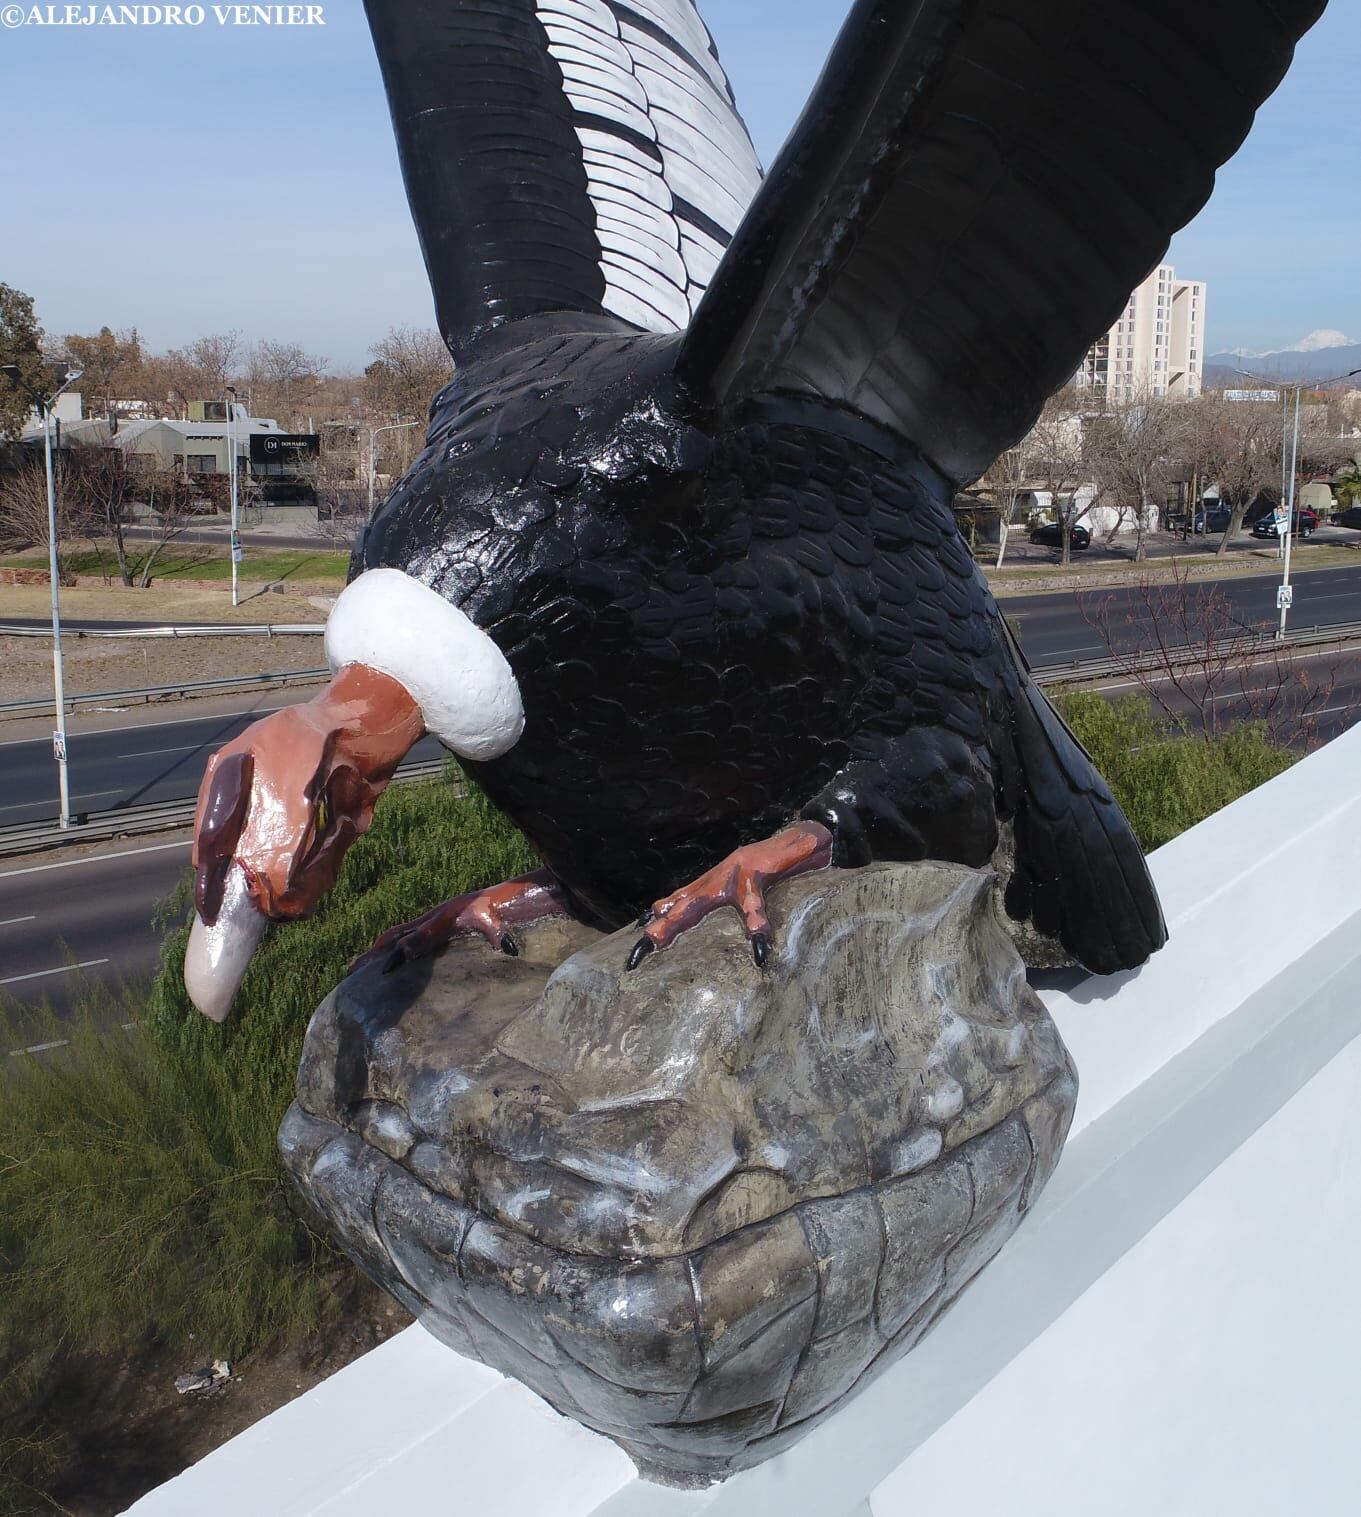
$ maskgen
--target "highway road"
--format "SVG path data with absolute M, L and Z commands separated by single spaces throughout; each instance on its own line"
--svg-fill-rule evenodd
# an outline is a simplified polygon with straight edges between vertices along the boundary
M 10 1048 L 0 1048 L 0 1057 L 48 1037 L 33 1012 L 45 1000 L 58 1015 L 71 1010 L 80 978 L 106 982 L 148 979 L 157 962 L 160 940 L 151 923 L 158 903 L 167 896 L 189 864 L 189 841 L 186 833 L 175 839 L 113 845 L 81 858 L 64 858 L 33 864 L 18 860 L 0 865 L 0 1000 L 10 1002 L 4 1021 Z
M 71 721 L 69 749 L 73 811 L 107 810 L 194 795 L 208 755 L 264 712 L 312 696 L 305 688 L 195 704 L 192 709 L 171 716 L 163 706 L 154 717 L 139 709 L 120 718 L 94 720 L 81 714 Z M 1103 607 L 1111 637 L 1124 648 L 1146 647 L 1152 640 L 1147 608 L 1137 587 L 1124 586 L 1010 598 L 1002 603 L 1033 665 L 1040 668 L 1110 656 L 1110 644 L 1095 624 Z M 55 818 L 56 802 L 50 738 L 43 722 L 7 738 L 0 728 L 0 825 Z M 1292 626 L 1361 621 L 1361 566 L 1301 575 Z M 1242 624 L 1265 629 L 1276 625 L 1275 581 L 1255 578 L 1195 583 L 1188 594 L 1197 606 L 1224 595 Z M 437 757 L 437 745 L 430 741 L 419 757 Z
M 134 708 L 120 715 L 71 717 L 68 732 L 68 758 L 72 813 L 106 811 L 195 796 L 209 755 L 264 714 L 313 698 L 317 690 L 305 687 L 192 704 L 193 714 L 166 715 L 169 707 Z M 56 819 L 56 782 L 50 735 L 0 740 L 0 826 Z M 437 759 L 444 751 L 433 738 L 427 738 L 412 752 L 412 760 Z
M 145 973 L 155 964 L 156 940 L 150 925 L 153 908 L 187 865 L 187 842 L 113 845 L 76 861 L 0 864 L 0 993 L 30 1005 L 47 996 L 58 1010 L 70 1005 L 71 963 L 96 976 Z M 194 703 L 172 715 L 173 708 L 81 715 L 71 723 L 70 747 L 73 807 L 98 810 L 195 795 L 207 757 L 216 747 L 267 711 L 310 698 L 312 690 L 253 693 Z M 1092 623 L 1104 601 L 1115 633 L 1127 647 L 1146 645 L 1149 634 L 1138 589 L 1121 588 L 1012 598 L 1003 604 L 1035 666 L 1046 667 L 1107 656 L 1110 648 Z M 46 723 L 28 722 L 0 728 L 0 825 L 55 817 L 55 780 Z M 1318 735 L 1328 738 L 1350 726 L 1361 706 L 1361 650 L 1343 655 L 1300 653 L 1297 663 L 1331 691 L 1319 704 Z M 1361 620 L 1361 566 L 1305 573 L 1299 580 L 1293 626 Z M 1266 627 L 1275 625 L 1275 581 L 1254 579 L 1219 582 L 1244 624 Z M 1230 716 L 1246 709 L 1241 692 L 1223 688 L 1213 697 Z M 1173 702 L 1188 713 L 1201 696 L 1194 688 Z M 415 756 L 436 757 L 439 745 L 427 739 Z M 1129 680 L 1111 680 L 1109 693 L 1137 687 Z M 1207 596 L 1213 587 L 1198 583 L 1192 595 Z
M 1017 631 L 1028 658 L 1037 668 L 1111 656 L 1111 647 L 1098 625 L 1103 619 L 1117 645 L 1128 650 L 1150 647 L 1152 639 L 1149 610 L 1154 605 L 1167 614 L 1175 597 L 1166 586 L 1141 587 L 1126 585 L 1002 598 L 1000 605 Z M 1361 622 L 1361 565 L 1293 574 L 1295 597 L 1289 624 L 1295 629 Z M 1204 626 L 1204 610 L 1211 601 L 1226 602 L 1239 625 L 1269 631 L 1278 625 L 1276 576 L 1193 581 L 1186 592 L 1190 626 Z M 1172 642 L 1188 640 L 1168 634 Z

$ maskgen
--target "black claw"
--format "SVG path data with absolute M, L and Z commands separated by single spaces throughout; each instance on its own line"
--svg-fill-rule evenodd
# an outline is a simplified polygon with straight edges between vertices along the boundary
M 390 974 L 406 962 L 406 951 L 403 945 L 397 945 L 383 963 L 382 971 L 384 975 Z
M 499 944 L 500 951 L 504 954 L 511 957 L 519 957 L 519 948 L 509 933 L 504 933 L 501 938 Z
M 643 936 L 634 946 L 630 953 L 626 967 L 627 972 L 633 971 L 650 955 L 656 951 L 656 945 L 650 938 Z
M 636 924 L 640 929 L 645 928 L 656 919 L 655 911 L 650 907 L 643 911 L 637 920 Z
M 771 956 L 772 950 L 772 944 L 770 939 L 765 933 L 758 933 L 751 938 L 750 943 L 755 963 L 760 968 L 765 968 Z

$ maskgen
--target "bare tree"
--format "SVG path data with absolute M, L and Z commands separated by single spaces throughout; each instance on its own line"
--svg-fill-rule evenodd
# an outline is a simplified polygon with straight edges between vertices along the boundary
M 1281 478 L 1282 413 L 1277 404 L 1227 400 L 1222 396 L 1204 397 L 1195 403 L 1194 414 L 1201 460 L 1207 478 L 1218 483 L 1221 504 L 1229 506 L 1232 514 L 1216 550 L 1221 557 L 1242 526 L 1247 508 Z
M 1145 558 L 1146 538 L 1160 501 L 1164 501 L 1187 451 L 1188 414 L 1184 404 L 1144 391 L 1126 403 L 1114 405 L 1088 429 L 1088 461 L 1099 484 L 1114 501 L 1118 510 L 1129 511 L 1134 522 L 1136 562 Z
M 83 396 L 87 415 L 114 414 L 117 402 L 140 398 L 137 393 L 142 386 L 144 357 L 140 335 L 135 328 L 117 332 L 105 325 L 97 333 L 86 335 L 68 334 L 65 340 L 65 352 L 70 361 L 84 371 L 75 388 Z
M 365 434 L 361 424 L 353 423 L 347 426 L 335 425 L 323 431 L 321 452 L 316 460 L 312 478 L 317 497 L 318 513 L 316 532 L 333 543 L 348 546 L 354 539 L 366 520 L 367 508 Z
M 133 574 L 125 539 L 125 529 L 129 522 L 135 483 L 128 472 L 124 455 L 115 448 L 79 448 L 71 451 L 64 462 L 63 485 L 72 503 L 73 513 L 94 545 L 107 541 L 113 548 L 122 584 L 129 587 L 133 586 Z
M 1214 581 L 1191 582 L 1188 565 L 1174 563 L 1170 578 L 1141 575 L 1119 614 L 1112 611 L 1112 596 L 1081 596 L 1078 604 L 1126 679 L 1138 685 L 1156 708 L 1181 731 L 1213 741 L 1242 723 L 1262 723 L 1275 743 L 1308 749 L 1318 745 L 1318 724 L 1336 688 L 1336 669 L 1302 664 L 1292 645 L 1276 640 L 1243 621 L 1224 588 Z
M 192 401 L 218 398 L 233 380 L 241 350 L 241 339 L 238 331 L 202 336 L 181 349 L 173 349 L 148 366 L 153 384 L 171 401 L 184 408 Z
M 433 397 L 452 377 L 453 367 L 448 351 L 437 332 L 414 328 L 394 328 L 371 349 L 375 360 L 365 371 L 365 388 L 370 408 L 377 414 L 396 417 L 424 418 Z
M 0 491 L 0 540 L 15 550 L 49 543 L 49 515 L 45 463 L 33 460 L 4 476 Z M 86 504 L 82 497 L 68 488 L 67 465 L 59 458 L 55 462 L 54 475 L 58 547 L 58 577 L 64 581 L 70 578 L 76 543 L 92 536 L 85 514 Z
M 1080 505 L 1078 487 L 1082 483 L 1086 460 L 1083 419 L 1072 391 L 1063 391 L 1049 398 L 1035 427 L 1021 446 L 1028 475 L 1050 495 L 1056 517 L 1061 529 L 1061 560 L 1064 565 L 1071 563 L 1072 529 L 1091 509 L 1096 499 L 1095 491 L 1090 493 L 1085 505 Z
M 1017 504 L 1026 484 L 1023 447 L 1018 445 L 1003 452 L 974 486 L 976 493 L 989 497 L 995 504 L 999 518 L 999 544 L 995 568 L 1002 569 L 1008 547 L 1010 530 L 1014 521 Z
M 138 490 L 144 496 L 150 512 L 147 522 L 153 534 L 146 556 L 142 562 L 136 580 L 137 588 L 146 588 L 150 581 L 152 568 L 165 547 L 184 533 L 195 521 L 198 496 L 193 478 L 173 471 L 157 471 L 138 480 Z
M 314 392 L 327 364 L 326 358 L 308 354 L 296 343 L 261 341 L 251 349 L 249 364 L 249 383 L 256 414 L 282 417 L 287 425 L 294 425 L 298 406 L 304 397 Z

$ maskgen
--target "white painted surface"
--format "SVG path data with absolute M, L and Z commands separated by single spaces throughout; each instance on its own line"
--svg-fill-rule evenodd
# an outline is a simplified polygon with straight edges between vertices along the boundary
M 376 669 L 401 683 L 421 709 L 426 728 L 460 756 L 475 760 L 489 760 L 507 752 L 522 735 L 525 720 L 519 687 L 509 664 L 493 640 L 462 611 L 420 581 L 393 568 L 371 569 L 350 583 L 335 602 L 326 625 L 325 650 L 332 672 L 356 663 Z
M 1284 972 L 1361 907 L 1361 729 L 1356 729 L 1157 852 L 1151 861 L 1172 938 L 1168 947 L 1139 971 L 1085 983 L 1072 993 L 1044 997 L 1079 1068 L 1082 1088 L 1073 1136 L 1117 1103 L 1246 1000 L 1258 987 Z
M 1361 1304 L 1351 1263 L 1361 1256 L 1361 1167 L 1355 1161 L 1357 1112 L 1361 1105 L 1361 1043 L 1355 1042 L 1256 1133 L 877 1490 L 870 1504 L 875 1517 L 917 1517 L 922 1512 L 947 1511 L 954 1517 L 993 1517 L 999 1513 L 1043 1513 L 1058 1517 L 1185 1517 L 1353 1514 L 1361 1509 L 1361 1387 L 1354 1353 L 1361 1344 Z
M 482 1517 L 905 1517 L 946 1510 L 954 1517 L 1125 1517 L 1352 1513 L 1358 1509 L 1361 1313 L 1351 1284 L 1361 1239 L 1361 1172 L 1352 1155 L 1361 1071 L 1361 805 L 1353 783 L 1361 758 L 1360 729 L 1157 854 L 1152 862 L 1174 938 L 1146 970 L 1100 987 L 1048 998 L 1084 1079 L 1078 1119 L 1059 1172 L 1019 1233 L 927 1340 L 790 1452 L 717 1488 L 690 1494 L 644 1484 L 615 1446 L 562 1420 L 524 1389 L 441 1349 L 419 1328 L 411 1329 L 134 1506 L 135 1517 L 224 1517 L 254 1510 L 275 1517 L 370 1517 L 374 1514 L 475 1513 Z

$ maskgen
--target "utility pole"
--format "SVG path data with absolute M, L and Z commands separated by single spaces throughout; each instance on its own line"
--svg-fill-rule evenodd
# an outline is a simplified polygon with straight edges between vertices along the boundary
M 49 565 L 53 651 L 54 705 L 56 726 L 53 735 L 53 749 L 58 772 L 60 826 L 63 830 L 70 826 L 71 820 L 60 610 L 60 592 L 53 442 L 53 403 L 72 384 L 81 379 L 83 371 L 79 369 L 59 370 L 60 384 L 50 395 L 41 395 L 31 389 L 23 380 L 18 365 L 0 366 L 0 371 L 35 402 L 43 419 L 49 538 Z
M 376 470 L 376 438 L 379 433 L 410 428 L 419 424 L 417 421 L 400 422 L 370 429 L 368 472 L 368 515 L 372 518 L 374 506 Z
M 1303 389 L 1319 390 L 1361 375 L 1359 369 L 1332 378 L 1292 386 L 1281 386 L 1283 407 L 1282 480 L 1282 508 L 1285 512 L 1284 532 L 1281 547 L 1283 570 L 1282 582 L 1278 589 L 1278 607 L 1280 616 L 1276 640 L 1283 641 L 1287 632 L 1288 615 L 1293 606 L 1293 587 L 1290 580 L 1291 554 L 1295 523 L 1302 399 Z M 1238 375 L 1267 387 L 1280 383 L 1238 369 Z M 1293 437 L 1289 425 L 1289 394 L 1293 387 L 1295 398 Z
M 239 565 L 243 557 L 238 528 L 238 476 L 234 424 L 234 413 L 237 393 L 235 387 L 229 385 L 224 388 L 227 396 L 227 450 L 230 479 L 230 539 L 232 603 L 235 608 L 239 603 Z
M 1295 409 L 1293 439 L 1291 452 L 1288 496 L 1285 503 L 1286 514 L 1283 547 L 1283 579 L 1278 595 L 1280 618 L 1277 639 L 1283 641 L 1286 635 L 1288 614 L 1293 602 L 1293 588 L 1290 582 L 1291 553 L 1294 528 L 1302 395 L 1302 387 L 1297 386 L 1295 394 Z

